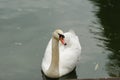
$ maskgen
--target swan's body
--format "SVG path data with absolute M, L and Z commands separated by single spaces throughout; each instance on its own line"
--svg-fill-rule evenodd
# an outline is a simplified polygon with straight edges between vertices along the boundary
M 66 32 L 68 33 L 63 33 L 64 37 L 65 35 L 64 41 L 65 41 L 67 45 L 63 45 L 59 40 L 59 38 L 57 41 L 55 37 L 54 39 L 54 32 L 53 35 L 52 39 L 49 42 L 44 55 L 42 63 L 42 70 L 46 76 L 53 78 L 57 78 L 67 74 L 71 72 L 76 66 L 76 65 L 78 62 L 80 58 L 81 48 L 78 37 L 76 35 L 74 32 Z

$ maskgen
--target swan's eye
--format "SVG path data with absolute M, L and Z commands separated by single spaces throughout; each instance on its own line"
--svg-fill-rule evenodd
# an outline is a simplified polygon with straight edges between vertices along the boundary
M 61 34 L 58 33 L 59 37 L 65 38 L 65 36 Z

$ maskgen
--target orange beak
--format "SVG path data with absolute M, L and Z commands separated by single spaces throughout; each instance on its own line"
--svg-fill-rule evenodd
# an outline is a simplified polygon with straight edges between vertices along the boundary
M 66 45 L 64 38 L 60 37 L 60 40 L 63 45 Z

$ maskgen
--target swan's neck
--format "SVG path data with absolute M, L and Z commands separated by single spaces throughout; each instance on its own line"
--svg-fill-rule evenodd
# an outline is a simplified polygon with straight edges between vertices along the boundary
M 50 66 L 48 70 L 48 75 L 51 77 L 58 77 L 59 75 L 59 40 L 56 40 L 53 36 L 52 41 L 52 53 L 51 62 Z

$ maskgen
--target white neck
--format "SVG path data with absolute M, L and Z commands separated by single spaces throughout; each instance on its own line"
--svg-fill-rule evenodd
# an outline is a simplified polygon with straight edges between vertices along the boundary
M 51 63 L 47 73 L 49 77 L 59 77 L 59 40 L 56 40 L 53 36 L 52 41 L 52 52 Z

